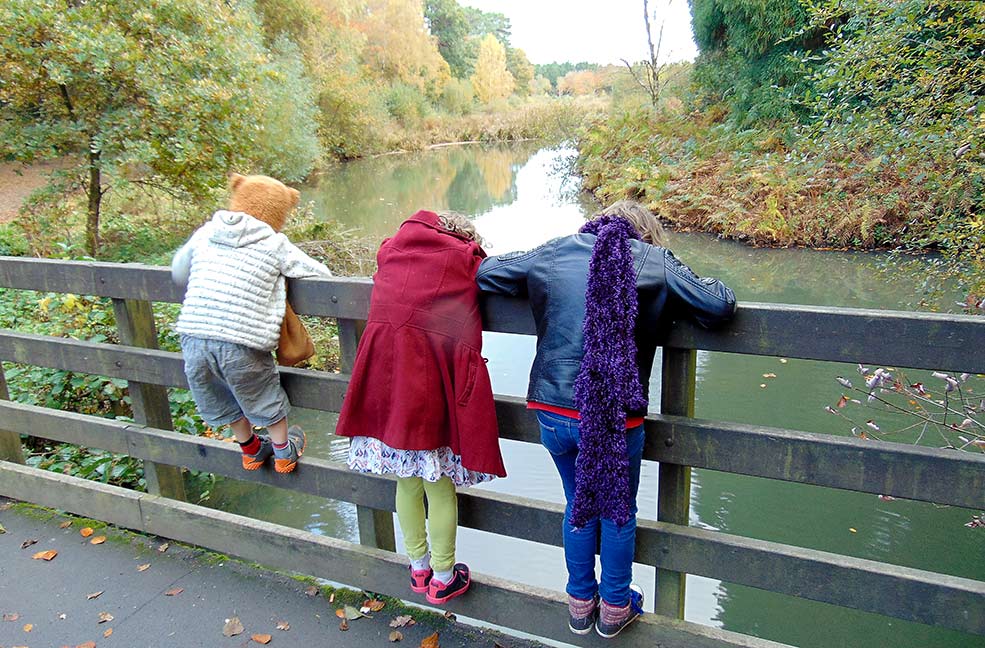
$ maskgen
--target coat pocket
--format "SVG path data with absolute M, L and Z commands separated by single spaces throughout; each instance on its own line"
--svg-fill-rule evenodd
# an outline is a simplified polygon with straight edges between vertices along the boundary
M 457 403 L 461 406 L 467 405 L 473 393 L 480 362 L 484 362 L 477 351 L 464 345 L 459 345 L 457 352 L 455 390 Z

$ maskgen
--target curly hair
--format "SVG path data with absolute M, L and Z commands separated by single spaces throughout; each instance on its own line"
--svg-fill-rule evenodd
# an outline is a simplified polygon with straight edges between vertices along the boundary
M 473 221 L 460 213 L 448 211 L 438 212 L 440 226 L 445 229 L 473 241 L 483 246 L 483 240 L 478 234 Z

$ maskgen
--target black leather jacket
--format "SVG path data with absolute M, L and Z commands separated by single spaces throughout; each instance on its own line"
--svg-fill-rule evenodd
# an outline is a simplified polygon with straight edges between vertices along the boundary
M 583 329 L 588 269 L 596 236 L 589 234 L 577 234 L 553 240 L 531 251 L 510 253 L 484 259 L 476 276 L 481 291 L 528 298 L 537 329 L 537 349 L 530 376 L 527 400 L 575 410 L 573 390 L 583 355 Z M 665 248 L 654 246 L 631 239 L 639 301 L 636 335 L 639 375 L 645 391 L 648 385 L 656 348 L 666 328 L 676 318 L 688 316 L 708 328 L 729 320 L 735 311 L 736 301 L 733 292 L 719 280 L 699 277 Z M 634 417 L 646 412 L 628 412 Z

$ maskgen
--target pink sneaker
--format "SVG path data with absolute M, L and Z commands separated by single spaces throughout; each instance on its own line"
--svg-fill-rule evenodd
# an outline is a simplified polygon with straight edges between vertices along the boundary
M 464 593 L 469 589 L 470 583 L 470 571 L 467 565 L 463 563 L 456 563 L 453 569 L 453 576 L 451 582 L 447 583 L 443 583 L 433 578 L 430 581 L 426 596 L 426 600 L 430 603 L 435 604 L 442 604 Z
M 424 570 L 414 570 L 412 566 L 410 568 L 411 590 L 416 593 L 427 593 L 433 574 L 433 570 L 429 568 Z

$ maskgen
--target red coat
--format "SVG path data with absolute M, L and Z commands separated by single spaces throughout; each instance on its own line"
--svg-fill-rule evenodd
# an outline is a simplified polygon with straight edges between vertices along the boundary
M 429 450 L 447 446 L 462 458 L 464 468 L 505 477 L 491 385 L 485 361 L 481 356 L 482 330 L 475 273 L 485 253 L 479 245 L 441 228 L 436 214 L 421 210 L 402 224 L 395 236 L 384 241 L 380 249 L 366 328 L 359 344 L 356 360 L 337 426 L 339 436 L 371 436 L 396 449 Z

